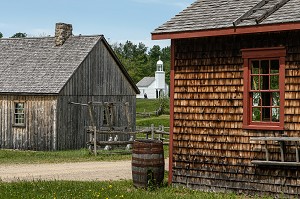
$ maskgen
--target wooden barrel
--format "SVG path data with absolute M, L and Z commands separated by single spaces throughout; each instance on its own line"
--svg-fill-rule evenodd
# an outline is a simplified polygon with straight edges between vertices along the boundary
M 132 163 L 132 177 L 134 186 L 140 188 L 146 188 L 150 185 L 158 186 L 163 183 L 164 175 L 164 164 L 165 166 L 164 157 L 163 143 L 158 140 L 136 140 L 133 142 Z

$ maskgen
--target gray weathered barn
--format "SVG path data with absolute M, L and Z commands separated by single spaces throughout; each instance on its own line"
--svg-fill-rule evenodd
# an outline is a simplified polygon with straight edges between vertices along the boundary
M 69 102 L 87 103 L 92 101 L 101 102 L 111 102 L 122 103 L 129 102 L 132 130 L 135 125 L 135 115 L 136 95 L 139 91 L 105 39 L 103 35 L 91 36 L 73 36 L 71 24 L 57 23 L 55 37 L 33 38 L 0 39 L 0 148 L 44 150 L 78 149 L 86 146 L 87 136 L 85 132 L 85 127 L 91 125 L 89 119 L 87 108 L 69 104 Z M 116 111 L 117 125 L 125 125 L 126 120 L 121 109 Z M 105 113 L 99 109 L 96 113 L 97 126 L 103 125 Z
M 300 194 L 300 163 L 299 159 L 300 125 L 300 27 L 300 0 L 197 0 L 192 5 L 152 32 L 152 39 L 171 39 L 171 115 L 170 168 L 169 179 L 170 183 L 208 191 L 234 191 L 240 193 L 282 195 L 299 198 Z

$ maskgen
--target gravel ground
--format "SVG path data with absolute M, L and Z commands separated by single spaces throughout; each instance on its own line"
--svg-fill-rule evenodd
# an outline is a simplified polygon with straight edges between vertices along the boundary
M 29 181 L 32 180 L 65 180 L 88 181 L 104 181 L 111 180 L 132 179 L 131 161 L 119 161 L 115 162 L 88 162 L 68 163 L 46 164 L 26 164 L 4 165 L 0 165 L 0 181 L 9 182 L 21 180 Z M 165 167 L 168 171 L 168 158 L 165 161 Z

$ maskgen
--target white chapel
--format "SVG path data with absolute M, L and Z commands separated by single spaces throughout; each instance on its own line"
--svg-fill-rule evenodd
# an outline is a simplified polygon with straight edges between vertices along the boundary
M 165 73 L 163 67 L 163 62 L 159 59 L 157 62 L 156 68 L 155 77 L 145 77 L 137 83 L 137 87 L 139 88 L 140 92 L 141 93 L 137 95 L 137 98 L 143 98 L 154 99 L 162 97 L 160 96 L 164 96 L 168 95 L 169 91 L 169 87 L 168 84 L 165 83 Z

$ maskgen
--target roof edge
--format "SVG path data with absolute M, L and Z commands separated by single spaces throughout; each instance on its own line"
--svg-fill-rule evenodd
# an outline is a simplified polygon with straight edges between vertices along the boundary
M 233 35 L 248 34 L 253 33 L 274 32 L 281 31 L 296 30 L 300 30 L 300 22 L 291 22 L 293 23 L 269 24 L 251 26 L 233 27 L 228 28 L 214 29 L 205 30 L 193 31 L 171 32 L 166 32 L 158 33 L 152 32 L 152 40 L 174 39 L 192 38 L 203 37 L 218 36 Z

